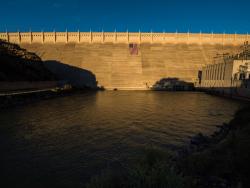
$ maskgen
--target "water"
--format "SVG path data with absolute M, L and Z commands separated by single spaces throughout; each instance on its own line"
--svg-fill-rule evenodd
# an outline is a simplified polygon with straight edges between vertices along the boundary
M 92 175 L 100 173 L 102 169 L 110 168 L 114 163 L 128 161 L 134 158 L 146 147 L 153 146 L 167 150 L 174 150 L 186 144 L 192 136 L 200 132 L 207 135 L 211 134 L 216 130 L 216 126 L 229 121 L 237 109 L 244 105 L 240 102 L 221 98 L 200 93 L 184 92 L 118 91 L 107 91 L 103 92 L 81 94 L 43 101 L 14 109 L 5 110 L 0 113 L 0 139 L 1 183 L 7 183 L 12 187 L 16 186 L 51 187 L 81 187 Z

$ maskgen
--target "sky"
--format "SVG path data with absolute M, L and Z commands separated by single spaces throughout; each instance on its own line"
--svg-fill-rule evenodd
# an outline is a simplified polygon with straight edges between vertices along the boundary
M 21 32 L 30 31 L 78 31 L 76 30 L 85 31 L 123 31 L 136 32 L 140 30 L 142 32 L 192 32 L 197 33 L 199 32 L 208 33 L 212 32 L 217 33 L 246 33 L 250 32 L 250 0 L 42 0 L 0 0 L 0 32 L 5 32 L 6 30 L 10 32 L 21 31 Z

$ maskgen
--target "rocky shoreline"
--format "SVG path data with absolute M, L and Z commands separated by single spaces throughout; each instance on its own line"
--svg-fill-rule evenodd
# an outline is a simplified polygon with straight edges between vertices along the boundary
M 173 158 L 173 162 L 174 166 L 176 165 L 179 172 L 183 174 L 183 163 L 187 163 L 184 161 L 191 156 L 195 155 L 198 153 L 205 152 L 208 150 L 210 150 L 225 139 L 232 130 L 233 132 L 232 126 L 231 124 L 223 123 L 224 124 L 220 126 L 216 126 L 220 129 L 216 131 L 210 136 L 206 136 L 201 133 L 198 134 L 191 138 L 189 144 L 178 151 L 176 156 Z M 192 183 L 194 187 L 219 187 L 223 188 L 230 187 L 230 183 L 227 180 L 213 176 L 209 177 L 195 176 L 197 177 L 192 177 L 193 182 Z M 189 172 L 185 172 L 185 176 L 190 176 Z
M 250 176 L 248 172 L 250 165 L 249 161 L 250 157 L 250 106 L 248 105 L 236 113 L 234 118 L 228 123 L 217 127 L 220 129 L 210 136 L 205 136 L 200 133 L 192 138 L 188 146 L 182 149 L 177 153 L 177 157 L 174 158 L 174 164 L 178 170 L 184 177 L 188 177 L 192 182 L 193 187 L 214 187 L 218 188 L 235 187 L 247 187 Z
M 217 144 L 224 139 L 225 139 L 229 132 L 232 131 L 232 125 L 227 123 L 223 123 L 223 125 L 219 125 L 215 126 L 219 128 L 220 129 L 216 131 L 210 136 L 206 136 L 201 133 L 199 133 L 191 138 L 189 144 L 183 148 L 178 151 L 177 153 L 178 158 L 181 157 L 192 154 L 192 153 L 202 151 L 209 148 L 216 144 Z

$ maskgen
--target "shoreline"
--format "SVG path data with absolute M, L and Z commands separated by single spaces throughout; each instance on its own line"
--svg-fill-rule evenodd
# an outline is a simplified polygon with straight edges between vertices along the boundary
M 229 123 L 219 126 L 219 130 L 214 132 L 211 136 L 203 136 L 201 133 L 191 138 L 189 145 L 185 148 L 179 151 L 176 158 L 174 160 L 178 170 L 185 176 L 193 179 L 193 187 L 247 187 L 250 176 L 246 173 L 245 173 L 250 166 L 250 162 L 246 159 L 250 159 L 250 133 L 250 122 L 250 106 L 249 104 L 236 112 L 233 119 Z
M 12 94 L 8 94 L 0 96 L 0 110 L 3 109 L 13 108 L 15 107 L 24 105 L 29 104 L 43 100 L 49 99 L 62 96 L 71 91 L 54 91 L 51 89 L 47 90 L 45 90 L 29 92 L 25 92 Z
M 7 109 L 34 103 L 42 100 L 46 100 L 55 98 L 60 97 L 71 95 L 81 92 L 95 92 L 99 90 L 89 89 L 73 89 L 75 88 L 67 89 L 56 89 L 52 88 L 52 89 L 39 90 L 33 91 L 22 92 L 19 94 L 14 94 L 0 95 L 0 110 Z

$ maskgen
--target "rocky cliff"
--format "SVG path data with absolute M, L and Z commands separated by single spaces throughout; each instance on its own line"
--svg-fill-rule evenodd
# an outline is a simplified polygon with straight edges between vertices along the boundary
M 45 67 L 41 58 L 34 53 L 29 52 L 26 50 L 21 48 L 19 45 L 6 42 L 2 40 L 0 40 L 0 81 L 44 81 L 55 80 L 55 78 L 53 74 L 47 69 Z

